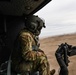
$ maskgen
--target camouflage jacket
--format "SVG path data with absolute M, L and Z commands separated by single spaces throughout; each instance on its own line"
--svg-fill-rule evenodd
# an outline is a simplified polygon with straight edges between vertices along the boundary
M 35 72 L 35 71 L 39 70 L 40 74 L 41 75 L 50 75 L 50 68 L 48 67 L 50 67 L 48 62 L 47 57 L 44 52 L 40 49 L 37 50 L 39 51 L 35 50 L 38 48 L 33 47 L 37 45 L 38 45 L 38 41 L 34 38 L 37 37 L 30 32 L 26 30 L 22 30 L 19 34 L 16 40 L 14 46 L 15 44 L 14 49 L 15 50 L 13 50 L 11 58 L 12 58 L 12 70 L 14 70 L 14 71 L 19 73 L 20 71 L 21 75 L 25 75 L 25 71 Z M 53 75 L 52 72 L 51 75 Z
M 27 53 L 30 51 L 34 50 L 36 48 L 32 48 L 37 45 L 37 41 L 35 39 L 36 36 L 34 35 L 30 32 L 24 29 L 19 33 L 19 34 L 16 40 L 14 45 L 14 49 L 12 54 L 12 58 L 16 57 L 15 58 L 17 57 L 18 60 L 18 58 L 21 59 L 18 57 L 23 57 L 21 58 L 25 59 L 26 52 Z

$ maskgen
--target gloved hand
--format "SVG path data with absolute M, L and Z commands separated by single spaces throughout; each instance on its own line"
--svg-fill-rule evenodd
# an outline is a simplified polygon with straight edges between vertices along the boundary
M 54 75 L 56 71 L 57 70 L 53 69 L 50 71 L 50 75 Z

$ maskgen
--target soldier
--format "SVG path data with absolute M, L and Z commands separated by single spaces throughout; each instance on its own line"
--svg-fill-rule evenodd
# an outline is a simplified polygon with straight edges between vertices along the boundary
M 38 36 L 40 35 L 42 27 L 46 28 L 45 27 L 45 25 L 44 21 L 37 16 L 32 15 L 32 16 L 27 17 L 26 22 L 25 20 L 26 27 L 22 30 L 21 31 L 18 35 L 17 40 L 16 38 L 14 49 L 12 53 L 11 60 L 12 58 L 12 72 L 17 74 L 24 75 L 28 75 L 26 74 L 33 75 L 34 75 L 34 74 L 37 70 L 39 73 L 39 75 L 53 75 L 55 71 L 56 70 L 52 70 L 50 73 L 50 69 L 47 57 L 44 52 L 40 49 L 39 50 Z

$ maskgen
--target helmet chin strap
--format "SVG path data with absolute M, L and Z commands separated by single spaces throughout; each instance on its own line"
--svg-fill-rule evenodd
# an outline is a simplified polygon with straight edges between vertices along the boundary
M 34 33 L 34 35 L 39 36 L 40 35 L 40 31 L 36 30 Z

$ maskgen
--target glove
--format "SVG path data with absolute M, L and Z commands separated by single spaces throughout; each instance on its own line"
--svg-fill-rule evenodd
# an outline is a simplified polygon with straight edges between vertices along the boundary
M 50 75 L 54 75 L 56 71 L 57 70 L 53 69 L 50 71 Z

